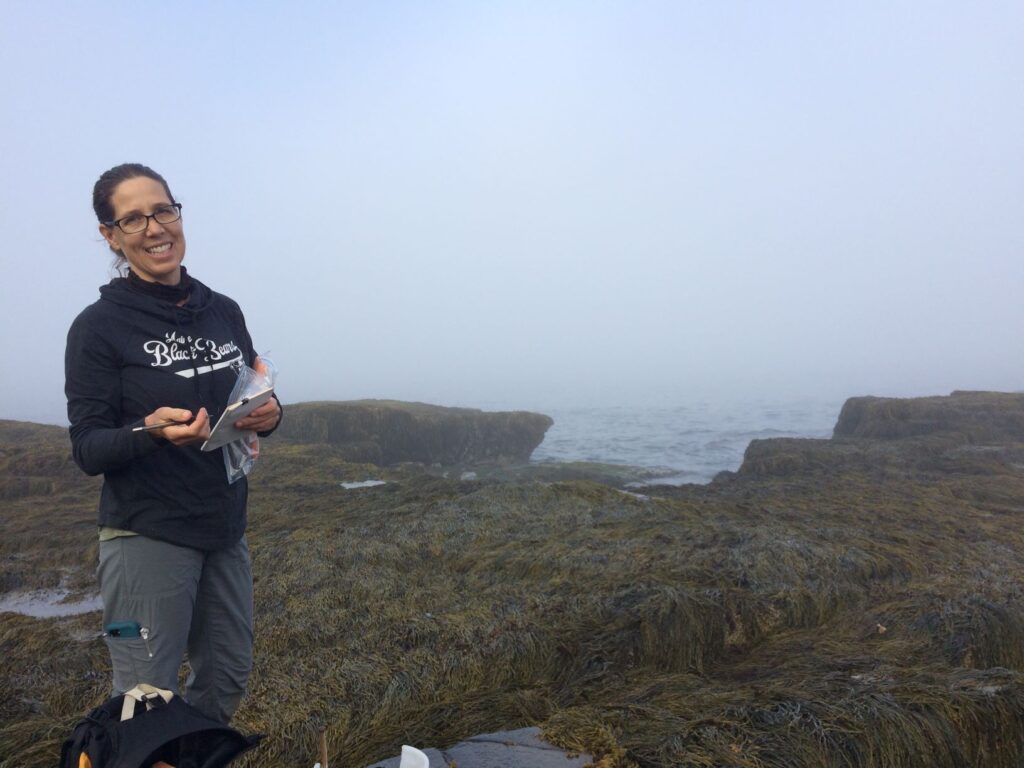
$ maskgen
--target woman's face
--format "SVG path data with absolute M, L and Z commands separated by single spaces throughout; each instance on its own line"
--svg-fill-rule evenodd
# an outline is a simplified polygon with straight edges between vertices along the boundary
M 160 224 L 153 218 L 149 218 L 145 230 L 127 235 L 117 226 L 109 227 L 101 223 L 99 230 L 110 246 L 124 255 L 132 271 L 146 281 L 174 285 L 180 282 L 180 266 L 185 254 L 185 243 L 181 218 L 169 224 Z M 152 214 L 155 210 L 172 203 L 160 182 L 145 176 L 140 176 L 123 181 L 115 188 L 110 200 L 114 213 L 113 219 L 117 221 L 131 214 Z

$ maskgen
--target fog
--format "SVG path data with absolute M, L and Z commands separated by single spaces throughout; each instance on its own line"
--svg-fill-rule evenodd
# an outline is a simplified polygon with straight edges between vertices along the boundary
M 111 255 L 100 239 L 91 207 L 91 186 L 102 171 L 121 162 L 143 162 L 161 172 L 182 204 L 189 273 L 242 304 L 256 347 L 276 361 L 282 400 L 390 398 L 482 407 L 519 408 L 704 400 L 937 394 L 956 389 L 1024 389 L 1020 334 L 1024 321 L 1024 5 L 1017 3 L 689 3 L 681 2 L 222 4 L 25 3 L 6 3 L 0 31 L 0 220 L 4 230 L 0 417 L 62 423 L 64 338 L 71 322 L 111 276 Z

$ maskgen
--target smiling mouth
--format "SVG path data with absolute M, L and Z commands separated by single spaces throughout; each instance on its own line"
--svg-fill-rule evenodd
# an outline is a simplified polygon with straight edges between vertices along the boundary
M 170 249 L 171 245 L 170 243 L 165 243 L 160 245 L 145 249 L 147 253 L 154 254 L 160 254 L 165 252 Z

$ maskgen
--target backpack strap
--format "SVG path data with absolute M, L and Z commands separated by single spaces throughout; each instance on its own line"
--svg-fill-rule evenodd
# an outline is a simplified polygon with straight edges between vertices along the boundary
M 132 689 L 124 693 L 121 716 L 121 722 L 129 720 L 134 716 L 136 703 L 141 703 L 145 705 L 147 711 L 153 708 L 158 700 L 165 704 L 170 702 L 174 695 L 171 691 L 157 688 L 148 684 L 141 683 Z

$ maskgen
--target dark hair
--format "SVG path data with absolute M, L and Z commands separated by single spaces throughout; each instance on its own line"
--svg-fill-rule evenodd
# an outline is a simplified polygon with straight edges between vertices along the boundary
M 158 173 L 145 165 L 134 163 L 126 163 L 114 167 L 103 173 L 94 185 L 93 194 L 93 208 L 101 225 L 113 221 L 114 213 L 110 200 L 117 186 L 123 181 L 138 177 L 147 177 L 161 183 L 171 203 L 176 202 L 165 179 Z

